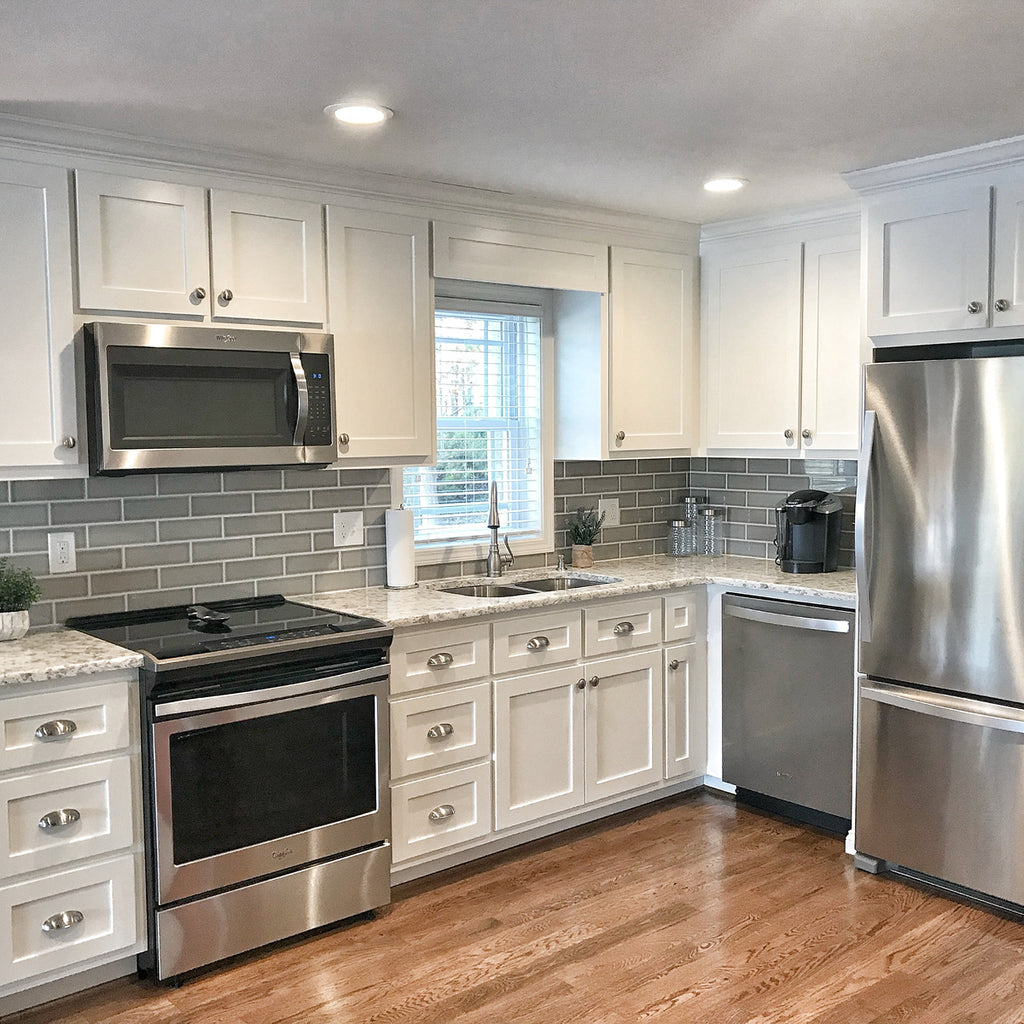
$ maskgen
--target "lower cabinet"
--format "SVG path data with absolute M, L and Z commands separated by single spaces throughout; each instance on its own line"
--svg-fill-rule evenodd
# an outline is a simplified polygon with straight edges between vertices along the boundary
M 665 751 L 665 778 L 672 779 L 704 771 L 707 758 L 707 683 L 705 643 L 700 641 L 666 647 L 663 652 L 664 666 Z

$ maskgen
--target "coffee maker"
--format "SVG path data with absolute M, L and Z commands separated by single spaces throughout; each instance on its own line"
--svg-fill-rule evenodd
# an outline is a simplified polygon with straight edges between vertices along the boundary
M 776 506 L 776 562 L 785 573 L 813 573 L 829 572 L 837 570 L 842 512 L 842 503 L 838 497 L 817 489 L 805 489 L 790 494 Z

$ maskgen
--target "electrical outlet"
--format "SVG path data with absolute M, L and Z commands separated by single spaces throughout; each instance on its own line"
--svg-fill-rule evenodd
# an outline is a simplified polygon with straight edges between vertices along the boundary
M 620 525 L 620 517 L 619 502 L 618 498 L 607 498 L 598 500 L 598 514 L 604 513 L 606 514 L 603 525 L 607 527 L 615 527 Z
M 334 545 L 340 547 L 348 547 L 361 546 L 363 542 L 363 511 L 353 511 L 351 512 L 335 512 L 333 518 L 333 535 Z
M 67 573 L 76 571 L 76 560 L 75 537 L 73 532 L 48 533 L 49 570 L 51 574 Z

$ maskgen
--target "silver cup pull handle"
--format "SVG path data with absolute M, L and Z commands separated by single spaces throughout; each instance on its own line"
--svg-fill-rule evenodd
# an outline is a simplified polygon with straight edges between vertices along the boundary
M 527 649 L 534 651 L 544 649 L 550 646 L 550 640 L 547 636 L 539 635 L 529 639 L 526 644 Z
M 429 668 L 440 668 L 449 666 L 453 664 L 454 658 L 452 654 L 447 652 L 439 652 L 429 657 L 426 663 Z
M 450 723 L 441 723 L 431 727 L 427 732 L 427 740 L 436 741 L 442 740 L 450 736 L 454 733 L 454 726 Z
M 76 910 L 69 910 L 53 915 L 42 922 L 42 931 L 45 933 L 59 932 L 76 926 L 84 921 L 84 914 Z
M 635 631 L 635 627 L 633 623 L 627 620 L 614 625 L 613 634 L 617 636 L 623 636 L 631 634 Z
M 65 719 L 58 719 L 46 722 L 37 727 L 34 734 L 37 739 L 45 741 L 57 739 L 70 735 L 77 731 L 77 725 L 73 720 Z
M 442 822 L 455 816 L 455 808 L 450 804 L 444 804 L 436 807 L 429 812 L 428 819 L 432 822 Z
M 65 827 L 79 821 L 82 815 L 76 808 L 62 808 L 44 814 L 39 820 L 38 825 L 40 829 L 46 831 Z

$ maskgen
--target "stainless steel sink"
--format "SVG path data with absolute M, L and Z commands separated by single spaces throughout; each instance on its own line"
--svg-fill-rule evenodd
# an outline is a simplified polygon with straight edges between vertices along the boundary
M 437 588 L 439 592 L 464 596 L 484 598 L 500 598 L 522 596 L 533 593 L 556 592 L 620 582 L 618 577 L 557 576 L 505 583 L 476 583 Z
M 522 581 L 516 581 L 516 586 L 530 591 L 541 592 L 564 591 L 580 588 L 604 585 L 615 582 L 619 582 L 618 578 L 611 577 L 601 578 L 594 578 L 575 576 L 561 576 Z
M 487 598 L 496 598 L 522 596 L 535 592 L 515 586 L 499 584 L 470 584 L 450 587 L 437 588 L 440 592 L 464 596 Z

